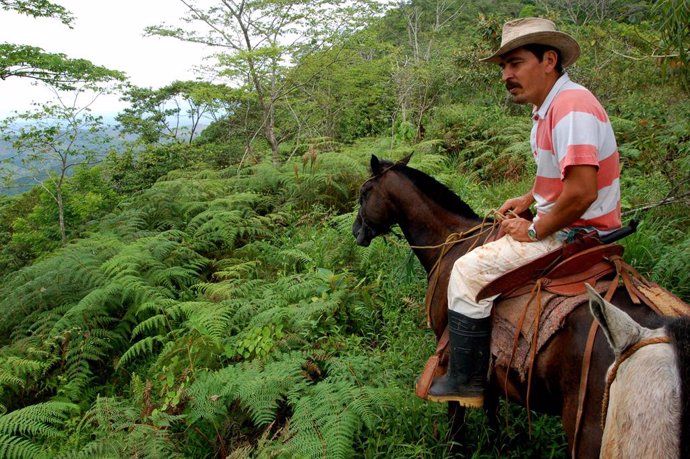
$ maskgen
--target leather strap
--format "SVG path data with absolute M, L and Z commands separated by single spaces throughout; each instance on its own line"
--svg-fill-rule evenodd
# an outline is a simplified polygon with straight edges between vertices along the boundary
M 610 388 L 617 375 L 617 371 L 622 363 L 629 358 L 636 352 L 643 347 L 655 344 L 666 344 L 671 343 L 672 339 L 668 336 L 662 336 L 660 337 L 653 337 L 640 341 L 626 349 L 616 360 L 611 368 L 607 377 L 604 395 L 602 403 L 601 426 L 603 431 L 605 425 L 610 397 Z
M 415 394 L 422 399 L 426 400 L 428 396 L 428 391 L 432 383 L 434 378 L 439 375 L 435 374 L 439 371 L 439 366 L 443 360 L 443 356 L 449 342 L 449 334 L 448 327 L 447 325 L 438 342 L 435 353 L 428 359 L 422 373 L 416 383 L 415 390 Z
M 534 360 L 536 353 L 536 338 L 538 334 L 538 328 L 541 311 L 541 297 L 542 279 L 538 279 L 532 290 L 530 297 L 525 305 L 518 321 L 515 334 L 513 338 L 513 344 L 504 380 L 505 397 L 508 401 L 508 380 L 510 369 L 518 347 L 519 339 L 528 310 L 532 302 L 536 299 L 538 303 L 537 308 L 537 313 L 535 319 L 535 325 L 533 339 L 532 353 L 529 370 L 527 396 L 527 408 L 529 432 L 531 436 L 531 412 L 529 408 L 529 395 L 531 387 L 531 379 Z M 506 424 L 508 424 L 508 405 L 507 403 L 505 412 L 506 418 Z
M 541 288 L 538 288 L 536 295 L 536 312 L 534 320 L 534 325 L 531 350 L 530 362 L 529 366 L 526 405 L 528 416 L 528 432 L 531 436 L 531 431 L 532 427 L 531 420 L 530 399 L 532 379 L 533 369 L 536 358 L 539 330 L 542 309 Z M 517 331 L 520 333 L 521 329 Z
M 586 396 L 588 379 L 591 360 L 592 351 L 598 328 L 598 324 L 594 319 L 589 331 L 589 332 L 583 357 L 578 395 L 578 406 L 576 420 L 575 431 L 573 441 L 573 446 L 571 454 L 572 459 L 576 458 L 578 438 L 582 422 L 582 417 L 584 409 L 584 404 Z
M 582 418 L 584 411 L 584 406 L 587 393 L 587 389 L 589 373 L 593 348 L 598 330 L 598 322 L 593 319 L 592 324 L 589 331 L 582 362 L 580 381 L 578 393 L 578 405 L 575 424 L 575 428 L 571 457 L 575 459 L 577 454 L 578 439 L 582 423 Z M 620 275 L 618 272 L 615 277 L 611 282 L 604 298 L 610 302 L 619 284 Z

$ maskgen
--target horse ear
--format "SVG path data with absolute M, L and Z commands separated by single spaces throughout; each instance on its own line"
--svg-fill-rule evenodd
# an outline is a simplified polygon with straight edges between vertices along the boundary
M 373 176 L 377 175 L 381 173 L 381 167 L 379 159 L 374 155 L 372 154 L 370 162 L 370 166 Z
M 404 164 L 402 165 L 407 165 L 410 160 L 413 153 L 410 153 L 399 161 L 399 163 Z
M 616 356 L 618 356 L 631 345 L 640 340 L 645 329 L 638 324 L 626 313 L 600 296 L 598 292 L 588 284 L 585 284 L 590 300 L 590 311 L 601 327 Z

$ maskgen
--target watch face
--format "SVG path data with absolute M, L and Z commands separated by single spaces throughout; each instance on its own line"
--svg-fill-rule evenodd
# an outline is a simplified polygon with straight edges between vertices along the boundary
M 536 232 L 533 225 L 531 225 L 528 229 L 527 233 L 529 238 L 533 240 L 535 240 L 537 239 Z

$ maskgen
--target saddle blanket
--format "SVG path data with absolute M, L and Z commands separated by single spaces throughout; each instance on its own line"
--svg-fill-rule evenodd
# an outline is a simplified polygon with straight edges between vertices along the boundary
M 524 310 L 531 295 L 527 294 L 495 302 L 492 315 L 492 330 L 491 343 L 492 365 L 510 366 L 517 372 L 522 382 L 526 381 L 530 361 L 531 349 L 535 331 L 535 319 L 537 312 L 538 302 L 536 298 L 529 304 L 527 311 Z M 541 313 L 539 323 L 536 329 L 537 334 L 536 347 L 537 356 L 541 349 L 556 332 L 560 330 L 569 314 L 578 306 L 589 301 L 589 297 L 585 294 L 574 296 L 561 296 L 545 291 L 541 291 Z M 604 294 L 609 287 L 610 281 L 598 281 L 595 288 L 600 294 Z M 524 317 L 516 348 L 511 362 L 517 327 L 524 313 Z

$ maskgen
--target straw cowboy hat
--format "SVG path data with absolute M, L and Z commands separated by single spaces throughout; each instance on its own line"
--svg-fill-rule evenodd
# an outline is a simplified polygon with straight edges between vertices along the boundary
M 492 55 L 486 58 L 479 60 L 483 62 L 500 63 L 500 57 L 505 54 L 524 45 L 533 44 L 539 44 L 552 46 L 561 52 L 562 64 L 564 68 L 574 63 L 580 55 L 580 46 L 574 38 L 567 34 L 556 30 L 555 24 L 551 21 L 546 19 L 530 17 L 516 19 L 505 23 L 502 32 L 502 39 L 500 48 Z

